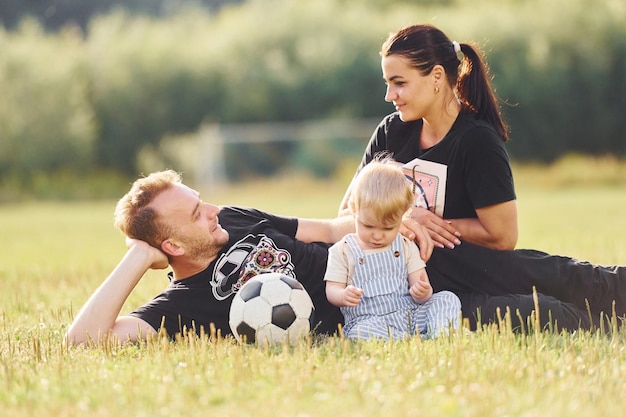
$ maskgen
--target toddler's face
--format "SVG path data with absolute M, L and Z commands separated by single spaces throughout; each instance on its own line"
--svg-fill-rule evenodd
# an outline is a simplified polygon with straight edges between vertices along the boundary
M 393 223 L 384 223 L 377 217 L 371 208 L 360 208 L 355 214 L 355 221 L 357 241 L 362 249 L 375 249 L 390 245 L 398 234 L 401 223 L 401 219 Z

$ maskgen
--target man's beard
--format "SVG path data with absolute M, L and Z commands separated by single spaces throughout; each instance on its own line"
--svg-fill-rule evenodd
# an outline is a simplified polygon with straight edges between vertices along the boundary
M 210 259 L 216 256 L 222 248 L 227 242 L 226 238 L 224 242 L 216 241 L 212 241 L 207 239 L 197 238 L 192 239 L 184 240 L 186 253 L 191 259 L 198 260 Z

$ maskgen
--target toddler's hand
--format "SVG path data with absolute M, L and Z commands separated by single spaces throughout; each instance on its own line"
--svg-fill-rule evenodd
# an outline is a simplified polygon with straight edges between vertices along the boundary
M 409 291 L 410 295 L 412 296 L 415 301 L 421 304 L 425 303 L 429 299 L 432 294 L 432 289 L 431 285 L 427 282 L 420 280 L 412 285 Z
M 352 285 L 347 285 L 343 293 L 343 300 L 345 305 L 352 307 L 358 305 L 364 292 L 363 289 L 356 287 Z

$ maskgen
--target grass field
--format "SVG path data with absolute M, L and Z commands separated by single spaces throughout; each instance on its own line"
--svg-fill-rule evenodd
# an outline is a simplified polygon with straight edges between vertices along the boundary
M 64 346 L 62 335 L 77 310 L 125 252 L 124 240 L 111 224 L 114 201 L 72 203 L 30 203 L 0 206 L 0 230 L 4 241 L 0 255 L 0 404 L 1 416 L 262 416 L 530 416 L 624 415 L 623 395 L 626 390 L 626 333 L 594 334 L 509 333 L 505 326 L 426 342 L 415 340 L 397 343 L 350 343 L 336 338 L 308 341 L 292 349 L 275 348 L 267 350 L 223 341 L 191 338 L 174 343 L 164 341 L 123 347 L 109 346 L 89 350 Z M 576 168 L 576 160 L 565 167 L 547 169 L 516 167 L 521 230 L 519 247 L 530 247 L 607 264 L 623 263 L 626 255 L 626 180 L 623 164 L 611 167 L 605 160 L 589 172 Z M 227 188 L 203 199 L 221 204 L 250 205 L 276 213 L 320 217 L 334 216 L 346 184 L 294 178 Z M 149 273 L 140 283 L 124 307 L 124 313 L 143 303 L 167 284 L 163 271 Z

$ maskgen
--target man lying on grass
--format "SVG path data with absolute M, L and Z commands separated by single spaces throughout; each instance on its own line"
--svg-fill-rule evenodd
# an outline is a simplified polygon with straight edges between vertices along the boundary
M 229 334 L 228 315 L 233 296 L 246 281 L 261 273 L 280 272 L 293 276 L 305 286 L 315 304 L 315 332 L 322 334 L 333 334 L 343 320 L 339 309 L 328 302 L 325 296 L 324 278 L 329 246 L 354 229 L 353 217 L 324 220 L 301 219 L 274 215 L 250 208 L 234 207 L 219 207 L 202 201 L 198 192 L 184 185 L 177 173 L 168 170 L 151 174 L 135 181 L 130 191 L 118 202 L 115 213 L 115 224 L 127 237 L 128 251 L 112 272 L 86 302 L 67 331 L 67 340 L 73 344 L 106 341 L 113 337 L 122 342 L 133 342 L 155 334 L 163 328 L 171 338 L 179 333 L 191 331 L 208 333 L 213 331 L 222 336 Z M 120 316 L 121 309 L 133 289 L 149 269 L 165 269 L 170 265 L 172 270 L 168 275 L 170 282 L 163 292 L 129 314 Z M 562 328 L 576 329 L 582 323 L 583 328 L 589 326 L 586 312 L 572 305 L 539 294 L 539 309 L 551 310 L 551 316 Z M 526 297 L 489 296 L 503 313 L 509 307 L 515 327 L 528 317 L 535 307 L 530 288 Z M 419 243 L 421 256 L 428 260 L 433 247 L 428 235 L 416 228 L 408 237 Z M 482 322 L 498 319 L 495 311 L 481 313 Z M 542 312 L 542 325 L 550 317 Z

